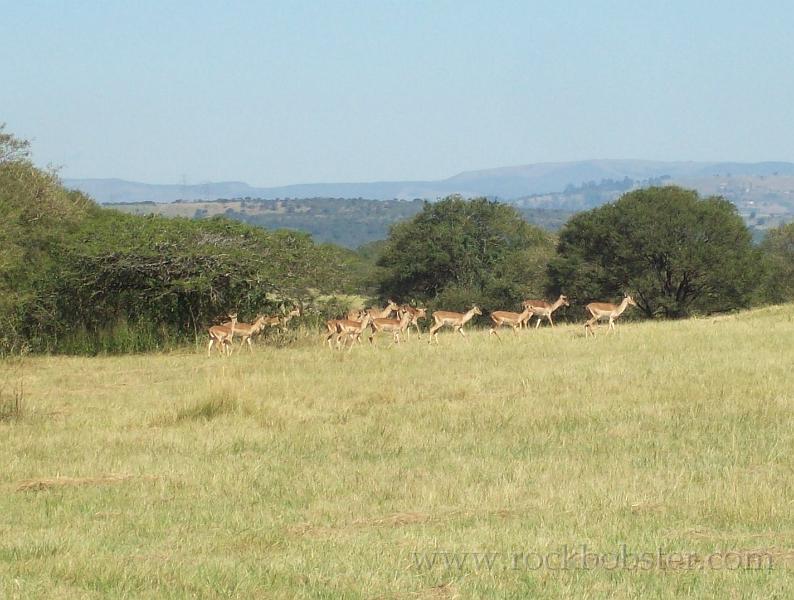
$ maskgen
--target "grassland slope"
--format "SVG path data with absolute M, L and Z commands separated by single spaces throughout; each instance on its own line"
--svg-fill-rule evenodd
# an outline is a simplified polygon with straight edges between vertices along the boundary
M 331 352 L 314 336 L 289 349 L 261 348 L 226 360 L 196 352 L 93 358 L 38 357 L 0 363 L 4 407 L 23 384 L 21 410 L 3 410 L 0 433 L 0 597 L 118 598 L 123 597 L 351 598 L 702 597 L 784 598 L 794 596 L 794 477 L 791 453 L 794 443 L 794 306 L 787 304 L 714 319 L 620 324 L 617 335 L 585 340 L 581 326 L 558 326 L 490 340 L 486 332 L 472 332 L 469 341 L 447 334 L 436 348 L 416 339 L 398 347 L 358 347 L 348 354 Z M 664 558 L 631 563 L 645 552 Z M 622 567 L 610 568 L 619 553 L 627 555 Z M 552 558 L 539 568 L 537 556 Z

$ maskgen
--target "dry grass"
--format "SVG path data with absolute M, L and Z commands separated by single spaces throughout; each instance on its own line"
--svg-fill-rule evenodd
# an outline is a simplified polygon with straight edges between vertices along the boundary
M 161 415 L 152 420 L 152 426 L 177 425 L 184 422 L 195 421 L 206 421 L 226 415 L 239 415 L 244 416 L 251 413 L 251 408 L 241 402 L 233 389 L 219 389 L 215 388 L 208 393 L 203 393 L 200 398 Z
M 620 324 L 618 335 L 584 340 L 581 326 L 529 331 L 497 342 L 476 331 L 468 342 L 447 334 L 438 347 L 416 341 L 390 348 L 355 347 L 352 352 L 332 352 L 317 342 L 208 360 L 201 350 L 161 355 L 90 358 L 43 357 L 26 359 L 24 418 L 0 421 L 0 597 L 119 598 L 133 597 L 404 598 L 648 597 L 785 598 L 793 596 L 794 479 L 791 454 L 794 443 L 794 305 L 732 315 L 713 324 L 709 318 L 674 323 Z M 565 545 L 578 558 L 583 544 L 592 552 L 681 552 L 698 556 L 697 568 L 605 569 L 513 568 L 516 553 L 556 553 Z M 705 557 L 723 552 L 745 562 L 762 553 L 774 563 L 771 569 L 705 569 Z M 0 380 L 15 381 L 17 364 L 0 362 Z M 475 553 L 493 553 L 495 564 L 482 565 Z M 439 553 L 431 566 L 419 559 Z
M 19 482 L 16 486 L 16 491 L 20 492 L 37 491 L 45 491 L 54 488 L 92 485 L 92 486 L 118 483 L 134 479 L 143 479 L 154 480 L 158 479 L 157 477 L 114 474 L 95 477 L 60 477 L 37 479 L 32 479 Z
M 15 383 L 10 391 L 4 389 L 0 389 L 0 422 L 21 419 L 25 415 L 24 402 L 24 387 L 21 379 Z

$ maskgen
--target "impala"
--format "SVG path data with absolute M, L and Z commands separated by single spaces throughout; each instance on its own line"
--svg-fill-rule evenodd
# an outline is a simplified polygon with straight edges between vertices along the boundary
M 283 317 L 282 325 L 285 327 L 293 317 L 300 317 L 302 313 L 300 307 L 296 306 L 289 312 Z
M 229 339 L 233 341 L 234 336 L 239 336 L 241 339 L 240 350 L 247 343 L 250 351 L 253 352 L 251 338 L 263 330 L 266 326 L 266 321 L 268 317 L 264 315 L 259 315 L 253 324 L 249 324 L 240 322 L 237 322 L 235 327 Z M 223 323 L 222 326 L 227 327 L 231 326 L 231 322 Z
M 301 315 L 301 311 L 297 306 L 285 316 L 278 315 L 270 316 L 265 317 L 264 327 L 280 327 L 285 328 L 288 323 L 293 317 Z
M 333 349 L 331 338 L 338 335 L 338 330 L 337 325 L 343 321 L 348 320 L 346 321 L 355 322 L 361 319 L 354 319 L 350 318 L 351 314 L 349 313 L 347 319 L 331 319 L 326 321 L 325 323 L 327 331 L 327 335 L 326 339 L 324 343 L 328 344 L 330 349 Z
M 346 319 L 356 321 L 361 320 L 366 312 L 365 310 L 361 309 L 353 309 L 347 312 Z
M 237 312 L 228 314 L 231 320 L 228 327 L 225 325 L 217 325 L 209 328 L 209 333 L 210 339 L 208 347 L 208 358 L 211 354 L 211 349 L 215 343 L 219 343 L 219 352 L 224 353 L 224 346 L 228 345 L 229 349 L 227 355 L 230 355 L 231 349 L 231 341 L 235 331 L 235 327 L 237 323 Z
M 411 315 L 411 319 L 406 332 L 410 335 L 410 327 L 413 326 L 416 328 L 419 339 L 421 339 L 421 330 L 418 323 L 418 320 L 427 318 L 427 308 L 414 308 L 407 304 L 403 304 L 400 308 L 400 310 Z
M 365 314 L 361 321 L 353 321 L 345 319 L 336 321 L 336 333 L 337 331 L 336 344 L 339 348 L 341 337 L 346 336 L 351 340 L 350 349 L 351 352 L 356 340 L 360 342 L 361 335 L 372 320 L 371 316 L 369 314 Z
M 374 344 L 374 335 L 381 331 L 393 334 L 393 343 L 400 343 L 399 336 L 402 332 L 404 336 L 406 329 L 411 325 L 412 314 L 404 310 L 400 319 L 388 319 L 384 318 L 374 319 L 370 322 L 372 333 L 369 338 L 370 343 Z
M 343 321 L 358 322 L 362 320 L 367 315 L 367 311 L 362 309 L 353 309 L 347 312 L 346 318 L 338 319 L 330 319 L 325 322 L 327 332 L 327 336 L 325 342 L 329 345 L 329 349 L 333 349 L 331 338 L 339 334 L 337 325 Z M 361 343 L 360 336 L 357 340 Z
M 265 327 L 276 327 L 280 325 L 281 321 L 281 318 L 278 314 L 273 316 L 266 316 L 264 324 Z
M 445 326 L 449 326 L 466 338 L 465 334 L 462 329 L 464 325 L 476 315 L 482 315 L 481 310 L 475 305 L 469 311 L 464 314 L 455 312 L 445 311 L 437 311 L 433 313 L 435 323 L 430 330 L 430 343 L 434 339 L 438 344 L 437 332 Z
M 333 348 L 331 338 L 338 335 L 337 325 L 341 322 L 346 320 L 352 322 L 359 322 L 371 311 L 378 311 L 378 309 L 350 309 L 344 319 L 330 319 L 325 322 L 327 333 L 326 341 L 331 349 Z M 360 336 L 356 338 L 360 344 L 361 342 Z M 390 314 L 391 310 L 389 309 L 387 316 Z M 385 312 L 385 310 L 379 312 Z
M 522 305 L 530 310 L 530 314 L 526 321 L 529 322 L 534 315 L 538 317 L 536 328 L 538 328 L 543 318 L 546 317 L 553 328 L 554 325 L 552 319 L 552 314 L 561 306 L 570 306 L 567 297 L 561 294 L 557 300 L 552 305 L 543 300 L 525 300 Z
M 592 317 L 585 323 L 585 336 L 587 337 L 588 331 L 595 337 L 595 331 L 592 326 L 602 320 L 609 320 L 609 325 L 608 334 L 610 330 L 615 331 L 614 320 L 618 318 L 630 305 L 636 307 L 636 303 L 630 295 L 626 294 L 619 306 L 611 303 L 603 303 L 595 302 L 587 305 L 586 309 Z
M 496 335 L 497 339 L 501 339 L 495 328 L 507 325 L 512 327 L 514 334 L 517 333 L 518 328 L 528 319 L 532 317 L 532 310 L 526 305 L 522 313 L 518 313 L 507 311 L 495 311 L 491 313 L 490 317 L 493 322 L 488 334 Z
M 398 306 L 393 300 L 389 299 L 387 303 L 387 306 L 383 309 L 370 308 L 366 310 L 366 313 L 370 315 L 371 319 L 384 318 L 390 318 L 392 312 L 395 312 L 399 310 Z

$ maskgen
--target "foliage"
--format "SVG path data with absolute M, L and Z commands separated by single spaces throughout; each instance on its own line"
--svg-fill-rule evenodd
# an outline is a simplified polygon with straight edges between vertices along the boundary
M 351 249 L 386 239 L 391 225 L 413 217 L 423 209 L 425 203 L 420 200 L 373 200 L 357 198 L 268 199 L 237 198 L 211 201 L 177 201 L 170 203 L 141 202 L 133 203 L 115 203 L 108 206 L 134 214 L 161 214 L 167 216 L 181 216 L 200 219 L 222 214 L 231 219 L 241 221 L 270 230 L 288 228 L 310 233 L 315 241 L 331 243 Z M 549 231 L 558 231 L 572 213 L 568 211 L 546 208 L 518 207 L 522 217 L 528 222 Z
M 543 268 L 554 249 L 550 235 L 526 223 L 514 207 L 484 199 L 466 200 L 456 195 L 434 204 L 426 203 L 422 211 L 410 221 L 394 226 L 378 261 L 383 270 L 378 281 L 378 290 L 381 298 L 392 297 L 401 301 L 412 300 L 461 310 L 476 302 L 486 310 L 516 306 L 524 296 L 538 294 L 545 287 Z
M 456 195 L 435 203 L 346 200 L 273 201 L 271 205 L 246 198 L 239 212 L 266 209 L 274 214 L 297 219 L 321 217 L 349 228 L 366 216 L 375 229 L 362 228 L 367 237 L 379 227 L 384 228 L 400 213 L 414 218 L 392 226 L 388 240 L 363 244 L 356 252 L 329 244 L 315 244 L 309 234 L 288 230 L 267 231 L 217 215 L 199 219 L 132 215 L 98 207 L 86 195 L 63 188 L 56 173 L 36 168 L 29 158 L 29 145 L 0 129 L 0 354 L 25 349 L 70 353 L 133 352 L 170 347 L 201 336 L 204 328 L 235 309 L 243 320 L 262 312 L 274 313 L 297 302 L 308 309 L 303 324 L 321 325 L 325 318 L 339 315 L 368 296 L 414 302 L 461 311 L 477 302 L 484 310 L 517 309 L 522 298 L 566 293 L 579 301 L 614 299 L 631 290 L 646 315 L 682 316 L 694 311 L 719 311 L 747 305 L 753 299 L 779 301 L 794 298 L 794 225 L 773 230 L 759 251 L 751 247 L 749 234 L 730 202 L 720 198 L 699 199 L 697 193 L 673 187 L 643 189 L 627 194 L 614 203 L 573 217 L 562 230 L 555 258 L 553 236 L 527 223 L 517 208 L 484 199 L 466 200 Z
M 724 311 L 748 304 L 759 273 L 757 251 L 753 249 L 749 232 L 731 203 L 719 197 L 699 198 L 696 192 L 674 187 L 654 187 L 628 193 L 614 203 L 574 216 L 561 231 L 557 256 L 549 265 L 551 288 L 561 290 L 581 303 L 620 297 L 624 291 L 631 291 L 643 312 L 648 316 L 681 317 L 696 311 Z
M 46 272 L 51 271 L 60 254 L 59 248 L 65 238 L 94 207 L 93 203 L 81 193 L 61 188 L 56 174 L 38 169 L 28 159 L 27 144 L 6 133 L 0 128 L 0 248 L 0 352 L 12 349 L 18 351 L 26 345 L 22 331 L 25 317 L 24 307 L 37 304 L 36 279 Z
M 760 246 L 765 256 L 765 265 L 767 270 L 762 287 L 762 300 L 776 303 L 794 300 L 794 222 L 770 230 Z
M 11 162 L 15 162 L 22 161 L 28 158 L 29 154 L 29 142 L 25 140 L 21 140 L 17 138 L 12 134 L 5 131 L 5 123 L 0 123 L 0 164 Z
M 52 298 L 52 310 L 67 327 L 42 323 L 44 331 L 30 331 L 29 336 L 34 340 L 41 334 L 62 335 L 70 329 L 69 324 L 79 323 L 89 331 L 101 332 L 107 324 L 127 332 L 127 322 L 153 340 L 179 339 L 180 335 L 203 335 L 203 329 L 232 310 L 249 319 L 262 312 L 273 313 L 311 296 L 315 289 L 330 290 L 345 289 L 346 258 L 334 248 L 314 245 L 308 235 L 290 231 L 268 232 L 218 217 L 204 222 L 156 217 L 136 217 L 104 210 L 93 219 L 86 220 L 65 246 L 62 265 L 41 295 Z
M 328 245 L 315 245 L 308 234 L 291 231 L 269 232 L 220 217 L 201 221 L 134 216 L 100 208 L 82 194 L 64 189 L 55 174 L 39 170 L 27 159 L 25 144 L 7 135 L 0 142 L 0 209 L 5 218 L 0 224 L 0 241 L 4 250 L 0 258 L 0 352 L 14 351 L 27 346 L 39 351 L 78 352 L 128 352 L 168 347 L 203 333 L 203 328 L 235 309 L 245 319 L 263 311 L 274 312 L 322 293 L 349 292 L 359 289 L 354 267 L 362 262 L 352 252 Z

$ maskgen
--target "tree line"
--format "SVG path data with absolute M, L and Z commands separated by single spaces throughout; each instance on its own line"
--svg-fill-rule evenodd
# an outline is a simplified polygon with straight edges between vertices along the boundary
M 394 227 L 380 254 L 379 297 L 414 301 L 436 308 L 463 310 L 474 303 L 488 311 L 518 308 L 522 298 L 567 295 L 578 319 L 583 306 L 590 302 L 618 299 L 629 291 L 646 317 L 676 318 L 794 300 L 794 223 L 772 230 L 762 245 L 754 246 L 750 232 L 732 204 L 721 197 L 702 198 L 694 191 L 668 186 L 647 188 L 628 192 L 612 203 L 572 216 L 555 237 L 524 222 L 513 207 L 482 199 L 468 201 L 456 196 L 429 205 L 413 219 Z
M 674 318 L 794 299 L 794 224 L 772 230 L 762 245 L 753 246 L 750 234 L 732 204 L 718 197 L 700 198 L 695 192 L 674 187 L 655 187 L 629 192 L 611 204 L 572 216 L 556 235 L 527 223 L 515 207 L 482 198 L 469 200 L 454 196 L 435 203 L 424 203 L 414 217 L 391 226 L 387 239 L 353 251 L 329 244 L 316 244 L 308 234 L 290 230 L 269 231 L 222 217 L 201 220 L 131 215 L 103 208 L 81 193 L 63 188 L 56 174 L 34 167 L 27 143 L 0 129 L 0 353 L 19 351 L 78 353 L 145 351 L 170 347 L 203 338 L 207 328 L 233 308 L 244 316 L 280 311 L 297 304 L 308 307 L 317 320 L 342 314 L 350 307 L 341 294 L 359 294 L 374 303 L 389 298 L 435 309 L 464 310 L 476 303 L 485 311 L 518 308 L 525 297 L 554 297 L 565 292 L 574 307 L 595 300 L 611 300 L 631 291 L 645 316 Z
M 351 249 L 387 238 L 391 225 L 410 219 L 422 210 L 424 204 L 423 200 L 376 200 L 357 198 L 262 199 L 246 197 L 208 201 L 186 201 L 178 200 L 167 204 L 151 202 L 117 203 L 105 205 L 121 211 L 136 214 L 154 214 L 191 216 L 196 219 L 203 219 L 221 213 L 233 220 L 245 222 L 268 230 L 293 229 L 310 233 L 316 242 L 329 243 Z M 525 220 L 544 229 L 555 231 L 560 229 L 573 212 L 544 208 L 518 207 Z

